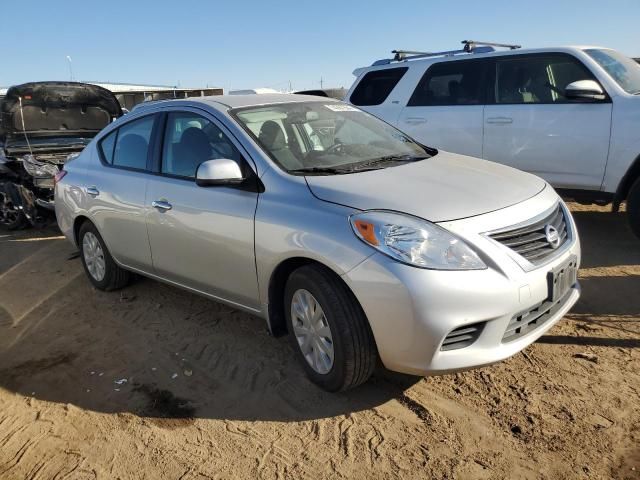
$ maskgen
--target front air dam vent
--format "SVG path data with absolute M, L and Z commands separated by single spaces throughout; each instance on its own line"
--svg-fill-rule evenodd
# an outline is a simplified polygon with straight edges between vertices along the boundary
M 456 328 L 445 337 L 440 350 L 443 351 L 448 351 L 466 347 L 474 343 L 480 335 L 486 322 L 482 322 L 474 324 L 468 325 Z

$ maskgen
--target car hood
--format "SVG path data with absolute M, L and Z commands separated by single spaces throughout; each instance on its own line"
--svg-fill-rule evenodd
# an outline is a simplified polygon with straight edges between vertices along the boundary
M 363 210 L 378 209 L 392 210 L 407 213 L 434 222 L 450 221 L 478 215 L 498 210 L 521 202 L 536 195 L 545 188 L 546 182 L 539 177 L 502 165 L 471 157 L 440 151 L 437 155 L 425 160 L 383 169 L 342 175 L 320 176 L 307 176 L 306 180 L 312 193 L 319 199 Z
M 116 118 L 122 115 L 121 107 L 113 93 L 99 86 L 74 82 L 33 82 L 10 87 L 0 107 L 0 128 L 7 137 L 7 144 L 14 138 L 23 139 L 25 131 L 30 138 L 75 136 L 92 137 Z

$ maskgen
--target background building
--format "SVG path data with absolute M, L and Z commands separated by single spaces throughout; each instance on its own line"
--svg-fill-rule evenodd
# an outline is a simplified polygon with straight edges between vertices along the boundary
M 219 95 L 223 94 L 223 88 L 185 88 L 173 86 L 153 85 L 147 85 L 116 83 L 85 82 L 97 85 L 107 89 L 113 92 L 123 108 L 130 110 L 137 104 L 145 101 L 204 96 Z

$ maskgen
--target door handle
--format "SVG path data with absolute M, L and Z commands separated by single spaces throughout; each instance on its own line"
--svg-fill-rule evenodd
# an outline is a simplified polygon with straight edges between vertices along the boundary
M 86 193 L 91 196 L 94 197 L 98 196 L 100 192 L 99 191 L 96 186 L 91 186 L 86 188 Z
M 509 117 L 490 117 L 486 119 L 486 123 L 491 124 L 509 124 L 513 123 L 513 118 Z
M 156 201 L 152 201 L 152 206 L 160 211 L 165 211 L 170 210 L 172 209 L 172 205 L 168 202 L 163 200 L 160 200 Z
M 425 123 L 427 122 L 427 119 L 423 117 L 408 117 L 404 119 L 405 123 L 409 124 L 414 125 Z

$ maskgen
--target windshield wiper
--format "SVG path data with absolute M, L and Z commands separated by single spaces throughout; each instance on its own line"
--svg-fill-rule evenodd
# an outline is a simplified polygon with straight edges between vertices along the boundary
M 378 169 L 382 168 L 381 164 L 393 163 L 398 162 L 405 163 L 417 161 L 429 158 L 429 156 L 395 155 L 390 155 L 362 162 L 333 167 L 307 167 L 287 170 L 289 173 L 296 174 L 344 174 Z
M 318 175 L 327 174 L 341 174 L 348 173 L 354 170 L 350 168 L 324 167 L 305 167 L 303 168 L 293 169 L 289 169 L 287 173 L 298 174 L 320 174 Z
M 365 169 L 369 169 L 373 167 L 380 168 L 381 164 L 393 163 L 397 162 L 406 163 L 413 162 L 430 158 L 429 156 L 396 155 L 389 155 L 370 160 L 360 163 L 352 165 L 353 170 L 360 171 Z

